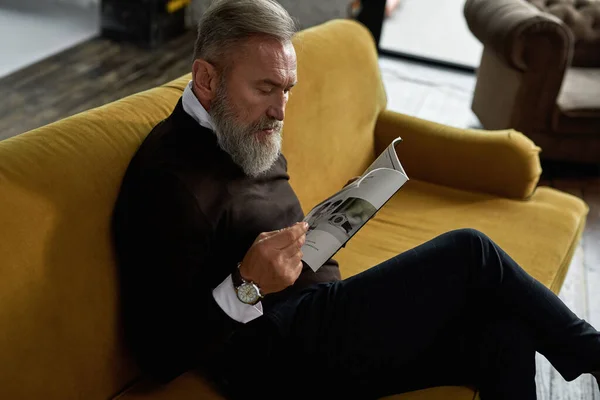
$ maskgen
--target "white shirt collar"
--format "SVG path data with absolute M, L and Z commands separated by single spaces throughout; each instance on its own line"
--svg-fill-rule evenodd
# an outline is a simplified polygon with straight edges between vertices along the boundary
M 214 131 L 214 128 L 212 123 L 212 119 L 210 115 L 202 105 L 198 99 L 192 91 L 192 87 L 193 81 L 190 81 L 184 90 L 183 95 L 182 103 L 184 111 L 188 114 L 202 126 Z

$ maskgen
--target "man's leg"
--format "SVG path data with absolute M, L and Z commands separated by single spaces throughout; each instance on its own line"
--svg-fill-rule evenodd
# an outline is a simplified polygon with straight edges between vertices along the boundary
M 482 400 L 498 399 L 536 399 L 536 389 L 535 378 L 536 372 L 534 335 L 529 326 L 521 321 L 509 318 L 503 318 L 499 315 L 497 319 L 491 321 L 480 327 L 478 339 L 474 344 L 475 359 L 473 365 L 477 369 L 474 374 Z
M 297 381 L 303 384 L 297 390 L 311 388 L 313 383 L 329 383 L 331 387 L 377 397 L 395 391 L 412 390 L 422 385 L 461 384 L 461 380 L 478 379 L 469 368 L 474 358 L 478 364 L 486 359 L 479 350 L 487 337 L 476 334 L 481 327 L 490 326 L 501 320 L 515 321 L 516 331 L 523 331 L 523 341 L 530 342 L 548 358 L 565 378 L 570 380 L 582 373 L 600 369 L 600 335 L 590 325 L 576 317 L 553 293 L 526 273 L 504 252 L 483 234 L 473 230 L 458 230 L 440 236 L 349 279 L 316 288 L 306 295 L 292 308 L 284 306 L 272 313 L 282 329 L 274 344 L 270 335 L 257 336 L 254 341 L 269 340 L 268 348 L 274 349 L 264 360 L 264 369 L 276 363 L 281 366 L 272 373 L 282 373 L 278 380 L 284 388 Z M 524 349 L 513 348 L 508 352 L 497 352 L 496 356 L 509 355 L 508 360 L 489 363 L 487 369 L 505 367 L 504 371 L 489 372 L 478 382 L 489 398 L 504 398 L 492 388 L 506 383 L 515 359 L 521 359 L 531 352 L 527 345 Z M 529 376 L 513 375 L 511 388 L 523 388 L 518 398 L 532 386 Z M 237 342 L 242 347 L 251 345 L 251 333 Z M 458 353 L 445 353 L 443 349 L 451 348 L 457 342 Z M 485 365 L 476 365 L 477 370 L 486 371 Z M 288 380 L 287 371 L 293 379 Z
M 396 366 L 390 365 L 370 375 L 370 381 L 366 381 L 359 389 L 355 387 L 345 394 L 351 398 L 374 398 L 437 386 L 467 386 L 478 390 L 482 400 L 529 400 L 536 399 L 535 370 L 535 350 L 530 329 L 519 321 L 499 316 L 498 319 L 476 326 L 460 319 L 445 327 L 443 331 L 417 359 Z M 362 392 L 362 396 L 352 397 L 355 392 Z
M 500 319 L 486 325 L 473 327 L 466 321 L 457 320 L 445 327 L 436 338 L 416 359 L 403 362 L 401 358 L 370 361 L 367 357 L 353 365 L 328 361 L 325 356 L 311 352 L 303 353 L 297 345 L 301 340 L 283 338 L 273 331 L 268 319 L 263 318 L 253 321 L 234 341 L 229 354 L 225 359 L 230 363 L 221 386 L 230 399 L 241 399 L 257 397 L 264 399 L 326 399 L 339 398 L 362 399 L 378 399 L 384 396 L 439 386 L 467 386 L 478 390 L 483 400 L 531 400 L 536 398 L 535 375 L 535 352 L 529 332 L 521 324 L 509 319 Z

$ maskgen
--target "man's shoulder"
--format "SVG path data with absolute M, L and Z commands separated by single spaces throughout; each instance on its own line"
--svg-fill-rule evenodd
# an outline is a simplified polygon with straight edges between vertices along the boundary
M 148 195 L 148 191 L 153 192 L 162 185 L 166 184 L 180 188 L 177 192 L 184 191 L 196 198 L 201 199 L 200 204 L 209 201 L 214 197 L 222 196 L 225 189 L 226 180 L 221 179 L 224 172 L 222 166 L 222 160 L 210 151 L 211 146 L 208 139 L 201 139 L 202 136 L 212 135 L 210 131 L 202 132 L 207 129 L 196 125 L 191 133 L 170 117 L 155 126 L 142 143 L 130 162 L 123 178 L 119 197 L 126 197 L 140 200 L 141 197 Z M 202 196 L 197 195 L 201 192 Z
M 177 126 L 174 122 L 171 115 L 169 117 L 161 121 L 156 125 L 153 128 L 144 139 L 132 159 L 132 165 L 139 163 L 151 163 L 157 159 L 156 157 L 173 146 L 168 143 L 173 142 L 173 138 L 177 132 Z
M 210 139 L 211 132 L 202 132 L 207 129 L 197 125 L 190 124 L 185 119 L 182 121 L 181 111 L 177 106 L 171 115 L 157 124 L 144 139 L 134 155 L 128 167 L 128 172 L 132 172 L 152 168 L 164 168 L 170 165 L 183 165 L 202 158 L 202 153 L 209 147 L 201 143 Z

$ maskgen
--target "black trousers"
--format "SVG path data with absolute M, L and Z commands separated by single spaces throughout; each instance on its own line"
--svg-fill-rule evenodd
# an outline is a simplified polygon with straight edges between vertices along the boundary
M 542 353 L 567 381 L 573 380 L 581 374 L 600 369 L 600 334 L 589 324 L 572 313 L 556 295 L 529 275 L 498 246 L 482 233 L 470 228 L 449 232 L 355 276 L 339 282 L 314 286 L 246 325 L 233 336 L 223 356 L 217 379 L 230 397 L 291 399 L 342 398 L 373 399 L 392 394 L 443 385 L 466 385 L 479 389 L 482 400 L 501 399 L 535 399 L 535 351 Z

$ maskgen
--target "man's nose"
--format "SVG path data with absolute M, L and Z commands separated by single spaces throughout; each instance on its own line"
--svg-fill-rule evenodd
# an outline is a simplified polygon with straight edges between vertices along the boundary
M 267 116 L 271 118 L 277 119 L 279 121 L 283 121 L 285 116 L 286 99 L 284 94 L 270 105 L 267 111 Z

